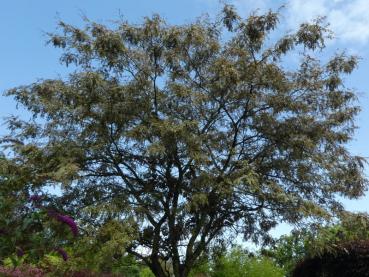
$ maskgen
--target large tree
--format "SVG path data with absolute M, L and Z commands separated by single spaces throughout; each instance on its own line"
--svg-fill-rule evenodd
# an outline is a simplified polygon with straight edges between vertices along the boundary
M 338 196 L 357 198 L 366 190 L 367 182 L 363 175 L 363 158 L 349 154 L 345 144 L 352 138 L 355 127 L 354 120 L 359 110 L 355 92 L 345 86 L 342 78 L 357 66 L 357 58 L 340 52 L 324 62 L 318 58 L 331 34 L 322 19 L 300 25 L 297 31 L 275 38 L 280 33 L 274 32 L 279 20 L 279 13 L 271 11 L 262 15 L 254 14 L 246 18 L 240 17 L 232 6 L 225 6 L 223 12 L 214 20 L 204 17 L 188 25 L 170 25 L 157 15 L 147 18 L 140 24 L 134 25 L 121 20 L 114 29 L 88 21 L 83 29 L 60 22 L 61 32 L 50 34 L 50 42 L 63 50 L 61 61 L 74 70 L 67 78 L 45 80 L 12 89 L 6 92 L 33 115 L 28 122 L 12 116 L 7 122 L 12 134 L 3 140 L 8 162 L 18 169 L 16 178 L 2 178 L 3 185 L 23 185 L 23 191 L 38 191 L 54 185 L 60 186 L 62 194 L 55 202 L 77 218 L 81 226 L 102 226 L 108 222 L 129 223 L 135 238 L 128 244 L 121 244 L 125 251 L 142 259 L 158 277 L 170 276 L 185 277 L 203 253 L 217 240 L 233 234 L 243 234 L 245 239 L 264 241 L 268 239 L 268 231 L 279 222 L 298 223 L 329 218 L 342 209 Z

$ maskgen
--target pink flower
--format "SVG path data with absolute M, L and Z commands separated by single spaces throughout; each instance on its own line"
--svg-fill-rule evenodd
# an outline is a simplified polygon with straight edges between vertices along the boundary
M 8 267 L 0 266 L 0 276 L 19 277 L 26 277 L 24 276 L 31 277 L 42 277 L 47 275 L 41 270 L 43 269 L 36 268 L 29 265 L 22 265 L 16 268 L 12 267 Z

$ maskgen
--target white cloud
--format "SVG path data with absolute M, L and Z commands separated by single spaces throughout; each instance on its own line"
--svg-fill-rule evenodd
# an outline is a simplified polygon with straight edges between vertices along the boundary
M 339 41 L 355 44 L 356 43 L 364 44 L 369 42 L 369 0 L 299 0 L 281 1 L 261 0 L 257 1 L 245 0 L 232 0 L 230 2 L 237 6 L 242 13 L 245 11 L 249 12 L 256 9 L 264 11 L 270 8 L 276 9 L 283 4 L 286 3 L 285 15 L 284 17 L 287 21 L 289 28 L 294 28 L 304 21 L 309 21 L 319 16 L 326 16 L 327 20 L 330 24 L 330 28 L 335 34 Z
M 369 41 L 369 0 L 353 0 L 349 1 L 337 0 L 331 1 L 333 0 L 291 0 L 287 6 L 287 16 L 290 27 L 296 27 L 299 23 L 313 19 L 319 16 L 326 16 L 327 20 L 330 24 L 330 28 L 339 40 L 347 43 L 359 43 L 363 44 Z
M 274 10 L 285 4 L 286 8 L 284 9 L 282 22 L 286 20 L 288 29 L 295 29 L 300 23 L 312 20 L 318 16 L 326 16 L 327 20 L 330 24 L 330 28 L 335 34 L 339 42 L 346 43 L 354 45 L 359 44 L 363 45 L 369 42 L 369 0 L 256 0 L 197 0 L 210 6 L 219 8 L 221 2 L 226 2 L 235 5 L 242 16 L 247 16 L 253 11 L 258 10 L 263 13 L 270 8 Z

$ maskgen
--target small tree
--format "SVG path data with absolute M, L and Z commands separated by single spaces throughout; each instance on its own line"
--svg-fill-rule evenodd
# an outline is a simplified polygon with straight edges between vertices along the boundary
M 369 260 L 369 241 L 350 241 L 352 242 L 342 243 L 335 246 L 335 252 L 327 251 L 318 256 L 309 257 L 297 264 L 292 273 L 292 277 L 316 277 L 325 276 L 329 277 L 340 276 L 344 277 L 357 276 L 369 276 L 368 272 L 369 268 L 368 266 Z
M 201 19 L 189 25 L 172 26 L 156 15 L 137 25 L 121 22 L 113 29 L 89 21 L 83 30 L 61 22 L 61 34 L 50 34 L 50 43 L 64 50 L 61 61 L 67 65 L 73 64 L 77 69 L 65 79 L 44 80 L 7 91 L 6 95 L 15 97 L 34 117 L 28 122 L 13 117 L 7 121 L 11 135 L 3 140 L 8 149 L 7 159 L 14 161 L 24 174 L 22 184 L 26 191 L 62 184 L 63 195 L 58 202 L 83 223 L 101 225 L 113 219 L 119 222 L 129 221 L 136 235 L 131 244 L 124 249 L 143 260 L 158 277 L 170 276 L 186 277 L 200 256 L 215 240 L 233 232 L 258 242 L 268 240 L 268 231 L 280 221 L 296 224 L 309 219 L 326 219 L 342 208 L 337 195 L 355 198 L 362 195 L 367 185 L 362 173 L 364 159 L 350 154 L 345 147 L 355 128 L 353 121 L 358 111 L 355 93 L 343 85 L 343 75 L 350 74 L 357 64 L 356 57 L 337 54 L 324 64 L 313 54 L 324 49 L 324 41 L 331 35 L 321 19 L 301 25 L 297 32 L 285 35 L 273 42 L 269 35 L 278 26 L 278 13 L 273 12 L 241 18 L 231 6 L 225 6 L 220 20 Z M 301 60 L 296 69 L 286 69 L 284 57 L 299 51 Z M 13 178 L 1 181 L 12 187 Z
M 315 228 L 294 231 L 289 235 L 281 236 L 271 248 L 267 249 L 263 249 L 262 253 L 267 256 L 271 257 L 280 266 L 286 271 L 286 276 L 292 276 L 293 269 L 302 267 L 302 265 L 309 267 L 309 271 L 303 271 L 306 276 L 310 276 L 312 271 L 317 271 L 319 276 L 318 268 L 314 268 L 313 264 L 321 266 L 325 258 L 332 259 L 331 262 L 337 262 L 338 260 L 334 261 L 335 256 L 344 255 L 346 245 L 353 251 L 349 255 L 352 260 L 350 266 L 354 266 L 356 258 L 358 263 L 362 257 L 354 257 L 356 254 L 360 254 L 361 249 L 355 249 L 356 245 L 360 248 L 360 244 L 364 249 L 363 254 L 367 251 L 367 247 L 369 239 L 369 233 L 368 229 L 369 223 L 369 216 L 365 213 L 357 213 L 343 212 L 340 216 L 340 220 L 333 224 L 313 226 Z M 327 260 L 327 267 L 331 266 Z M 348 270 L 354 276 L 352 272 L 352 268 Z

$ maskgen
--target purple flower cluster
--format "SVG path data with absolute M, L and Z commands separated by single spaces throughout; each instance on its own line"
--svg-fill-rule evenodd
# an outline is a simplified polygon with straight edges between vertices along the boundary
M 42 196 L 35 194 L 36 195 L 31 195 L 29 198 L 29 202 L 31 202 L 35 207 L 40 208 L 41 208 L 41 206 Z
M 24 256 L 24 252 L 22 248 L 17 247 L 16 249 L 16 253 L 18 257 L 20 257 Z
M 62 257 L 64 261 L 67 261 L 68 259 L 68 255 L 64 249 L 60 248 L 56 249 L 56 250 Z
M 74 236 L 77 236 L 78 234 L 78 229 L 77 225 L 74 220 L 70 217 L 69 216 L 60 214 L 54 211 L 49 211 L 48 214 L 49 216 L 54 218 L 60 222 L 67 224 L 69 227 Z
M 39 195 L 32 195 L 29 197 L 29 201 L 32 202 L 40 202 L 42 199 L 43 198 Z

